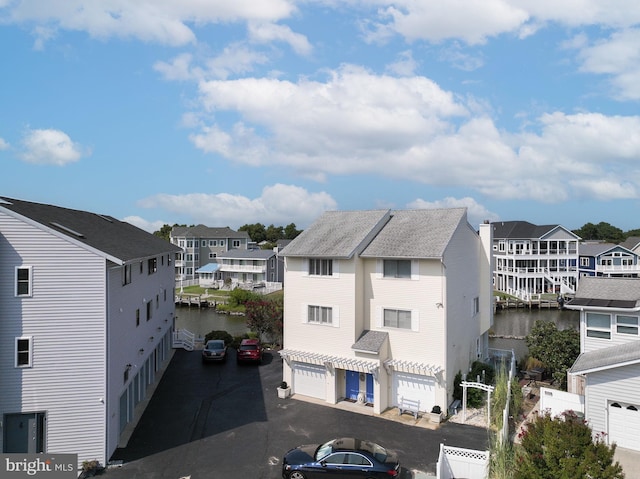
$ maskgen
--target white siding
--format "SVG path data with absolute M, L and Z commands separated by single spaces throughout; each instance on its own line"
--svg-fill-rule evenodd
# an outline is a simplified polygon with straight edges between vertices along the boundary
M 631 365 L 588 374 L 585 392 L 585 415 L 594 433 L 608 431 L 608 422 L 607 413 L 608 403 L 612 401 L 619 401 L 634 404 L 638 403 L 638 393 L 640 389 L 640 365 Z
M 3 372 L 0 376 L 0 414 L 26 412 L 45 412 L 47 419 L 46 451 L 60 453 L 78 453 L 81 459 L 105 458 L 104 429 L 100 427 L 105 421 L 104 404 L 99 400 L 105 398 L 105 261 L 96 255 L 30 225 L 0 214 L 0 368 Z M 14 340 L 15 336 L 33 336 L 33 368 L 14 369 Z M 14 268 L 19 265 L 33 265 L 33 297 L 14 298 Z

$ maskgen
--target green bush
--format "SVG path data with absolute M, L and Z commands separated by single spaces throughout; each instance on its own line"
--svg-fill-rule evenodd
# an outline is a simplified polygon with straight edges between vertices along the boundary
M 217 330 L 213 330 L 206 334 L 204 339 L 205 343 L 210 340 L 216 339 L 220 339 L 224 340 L 226 345 L 231 345 L 234 339 L 233 336 L 226 331 Z
M 240 288 L 236 288 L 230 292 L 229 297 L 229 305 L 232 307 L 239 306 L 243 306 L 249 301 L 253 300 L 257 300 L 261 298 L 261 296 L 251 291 Z

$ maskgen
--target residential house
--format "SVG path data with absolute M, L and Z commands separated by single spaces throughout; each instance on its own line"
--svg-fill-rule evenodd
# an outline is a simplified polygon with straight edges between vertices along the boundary
M 580 244 L 579 249 L 579 277 L 588 276 L 621 277 L 638 277 L 640 270 L 640 262 L 638 254 L 622 246 L 609 243 L 588 242 Z
M 567 308 L 580 311 L 580 354 L 568 373 L 568 392 L 584 395 L 585 417 L 596 436 L 604 433 L 604 440 L 610 444 L 615 443 L 620 447 L 640 451 L 640 397 L 638 393 L 640 389 L 640 279 L 595 277 L 589 276 L 581 278 L 575 298 L 566 304 Z
M 279 264 L 276 251 L 273 249 L 253 249 L 245 250 L 238 249 L 218 254 L 217 258 L 220 281 L 224 283 L 230 282 L 232 287 L 237 286 L 248 288 L 260 288 L 268 285 L 277 284 L 281 287 L 282 273 L 278 268 Z
M 494 276 L 494 289 L 517 297 L 524 300 L 534 299 L 543 293 L 566 294 L 574 294 L 578 280 L 578 245 L 580 238 L 569 230 L 559 225 L 538 226 L 524 221 L 493 222 L 493 252 L 495 265 Z
M 624 242 L 620 243 L 621 246 L 640 255 L 640 237 L 634 236 L 629 236 Z
M 376 414 L 390 407 L 406 405 L 410 409 L 429 412 L 436 404 L 444 411 L 452 398 L 454 379 L 458 372 L 466 373 L 473 361 L 487 357 L 488 332 L 492 323 L 491 258 L 490 224 L 481 225 L 480 235 L 468 223 L 465 208 L 399 211 L 328 211 L 280 252 L 285 260 L 284 326 L 283 377 L 295 394 L 314 397 L 333 404 L 344 399 L 371 405 Z
M 227 227 L 209 227 L 201 225 L 186 227 L 174 226 L 170 233 L 170 242 L 178 246 L 183 250 L 178 255 L 175 262 L 175 277 L 177 281 L 182 281 L 185 285 L 198 283 L 198 275 L 196 271 L 207 264 L 217 262 L 216 258 L 220 254 L 235 250 L 247 250 L 250 239 L 248 233 L 244 231 L 235 231 Z
M 174 257 L 179 248 L 155 236 L 110 216 L 8 198 L 0 198 L 0 388 L 1 450 L 5 453 L 29 453 L 42 452 L 78 454 L 79 462 L 96 459 L 104 465 L 118 446 L 123 430 L 136 417 L 160 368 L 170 357 L 174 309 Z

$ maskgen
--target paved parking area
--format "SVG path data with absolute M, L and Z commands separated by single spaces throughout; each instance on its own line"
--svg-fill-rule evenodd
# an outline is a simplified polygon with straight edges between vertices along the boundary
M 289 398 L 279 400 L 276 389 L 281 382 L 282 362 L 278 353 L 267 352 L 262 365 L 235 365 L 235 351 L 231 351 L 227 364 L 201 364 L 200 351 L 177 350 L 174 355 L 126 446 L 118 449 L 111 459 L 121 461 L 123 466 L 108 469 L 105 475 L 112 479 L 161 479 L 239 477 L 274 479 L 281 478 L 281 457 L 287 450 L 300 444 L 317 443 L 339 436 L 355 436 L 372 440 L 398 452 L 406 479 L 420 475 L 417 471 L 434 474 L 440 444 L 473 449 L 485 449 L 488 443 L 488 435 L 485 429 L 465 425 L 445 423 L 433 430 L 375 416 L 351 412 L 342 408 Z

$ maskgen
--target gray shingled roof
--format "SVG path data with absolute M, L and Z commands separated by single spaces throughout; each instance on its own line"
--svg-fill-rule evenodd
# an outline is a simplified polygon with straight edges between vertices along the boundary
M 616 245 L 609 243 L 583 243 L 579 245 L 579 256 L 590 256 L 594 257 L 599 255 L 607 251 L 616 247 Z
M 378 354 L 388 337 L 388 332 L 378 331 L 364 330 L 356 342 L 352 346 L 352 350 Z
M 494 239 L 521 239 L 542 238 L 556 228 L 563 228 L 559 225 L 537 225 L 524 221 L 504 221 L 502 222 L 495 222 L 491 223 L 494 229 L 493 234 Z
M 171 236 L 174 237 L 187 237 L 187 236 L 206 239 L 213 238 L 243 238 L 250 239 L 248 233 L 245 231 L 236 231 L 228 227 L 210 227 L 200 224 L 199 225 L 186 227 L 182 226 L 176 226 L 172 227 Z
M 389 220 L 389 210 L 367 210 L 365 211 L 332 211 L 326 212 L 310 226 L 306 229 L 282 250 L 281 255 L 292 257 L 315 257 L 350 258 L 355 254 L 359 254 L 370 241 L 373 235 Z
M 179 252 L 180 248 L 161 238 L 138 228 L 132 225 L 109 216 L 78 210 L 2 197 L 0 201 L 0 210 L 5 209 L 29 219 L 54 230 L 72 239 L 120 260 L 124 262 L 141 259 L 163 254 Z
M 462 222 L 466 222 L 466 208 L 461 208 L 443 209 L 403 210 L 392 212 L 392 217 L 382 230 L 363 251 L 361 257 L 406 258 L 442 258 L 446 248 L 457 227 Z
M 577 291 L 573 300 L 566 304 L 567 307 L 578 306 L 592 306 L 634 308 L 640 307 L 640 279 L 636 278 L 611 278 L 586 276 L 580 278 Z
M 569 371 L 572 373 L 584 373 L 613 368 L 631 364 L 635 364 L 640 363 L 640 341 L 636 340 L 620 345 L 612 346 L 580 354 Z
M 620 243 L 620 245 L 630 250 L 633 250 L 640 245 L 640 237 L 632 236 L 627 238 L 624 242 Z

